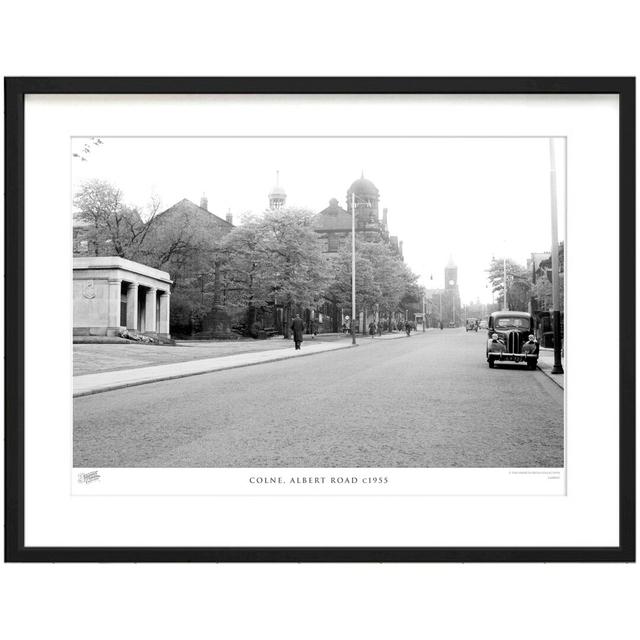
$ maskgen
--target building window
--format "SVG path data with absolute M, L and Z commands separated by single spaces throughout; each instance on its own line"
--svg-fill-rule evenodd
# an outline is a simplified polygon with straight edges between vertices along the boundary
M 328 237 L 328 251 L 331 252 L 337 252 L 339 249 L 339 240 L 338 236 L 334 234 L 330 234 Z

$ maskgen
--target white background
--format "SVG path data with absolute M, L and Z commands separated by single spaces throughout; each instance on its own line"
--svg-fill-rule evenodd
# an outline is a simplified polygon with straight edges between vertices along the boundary
M 263 637 L 320 638 L 410 637 L 463 638 L 591 638 L 632 636 L 639 626 L 635 606 L 639 595 L 640 575 L 637 566 L 550 565 L 360 566 L 53 566 L 3 566 L 0 573 L 3 621 L 11 638 Z M 90 9 L 87 3 L 22 3 L 19 9 L 3 10 L 2 58 L 4 75 L 277 75 L 637 75 L 640 58 L 636 35 L 638 21 L 629 2 L 542 2 L 517 7 L 509 2 L 456 2 L 447 11 L 442 4 L 420 3 L 326 2 L 319 6 L 300 3 L 241 3 L 234 9 L 215 10 L 202 3 L 176 4 L 115 2 Z

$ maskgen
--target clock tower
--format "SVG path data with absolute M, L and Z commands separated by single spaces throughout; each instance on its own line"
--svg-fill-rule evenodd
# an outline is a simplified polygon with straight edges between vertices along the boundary
M 450 290 L 454 289 L 457 290 L 458 283 L 457 276 L 457 267 L 453 261 L 451 256 L 445 268 L 445 289 Z
M 445 268 L 445 286 L 444 297 L 446 302 L 443 311 L 443 317 L 449 326 L 459 326 L 461 319 L 461 308 L 459 291 L 458 286 L 458 270 L 457 266 L 453 261 L 451 256 Z

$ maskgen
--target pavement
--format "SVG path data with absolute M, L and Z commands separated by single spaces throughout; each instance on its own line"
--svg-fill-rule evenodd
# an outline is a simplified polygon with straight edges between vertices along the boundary
M 560 374 L 552 374 L 551 372 L 554 365 L 554 353 L 553 349 L 541 349 L 538 358 L 538 367 L 540 371 L 560 387 L 563 389 L 565 388 L 564 373 Z M 563 370 L 565 366 L 564 356 L 563 356 L 562 361 Z
M 485 359 L 485 335 L 451 329 L 381 338 L 359 338 L 359 349 L 337 341 L 334 349 L 305 342 L 302 351 L 273 352 L 258 366 L 241 366 L 97 393 L 74 398 L 74 465 L 82 467 L 191 467 L 195 468 L 254 467 L 562 467 L 564 458 L 564 391 L 541 371 L 505 364 L 490 370 Z
M 204 344 L 195 342 L 179 344 L 178 348 L 147 345 L 78 345 L 74 350 L 74 370 L 79 371 L 103 368 L 95 372 L 73 376 L 73 396 L 76 397 L 138 385 L 270 362 L 291 358 L 305 356 L 352 347 L 351 338 L 342 334 L 322 334 L 314 338 L 306 336 L 301 349 L 296 351 L 291 340 L 274 339 L 269 341 L 234 343 L 219 342 Z M 403 332 L 372 337 L 357 337 L 358 343 L 407 338 Z M 168 362 L 151 366 L 140 365 L 141 357 L 143 362 L 147 359 L 161 358 Z M 213 352 L 218 352 L 212 357 L 205 357 Z
M 204 340 L 178 341 L 173 345 L 164 345 L 127 342 L 120 344 L 73 344 L 73 360 L 74 376 L 142 367 L 146 367 L 239 354 L 280 349 L 286 350 L 291 348 L 291 342 L 279 337 L 263 340 L 244 339 L 232 340 Z M 324 334 L 309 342 L 347 340 L 336 334 Z

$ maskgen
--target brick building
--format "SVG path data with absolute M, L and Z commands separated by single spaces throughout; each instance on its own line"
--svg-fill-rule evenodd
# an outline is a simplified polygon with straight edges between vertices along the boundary
M 383 242 L 390 245 L 396 254 L 402 259 L 402 242 L 398 240 L 397 236 L 390 236 L 388 230 L 388 210 L 384 208 L 380 219 L 379 210 L 379 204 L 380 196 L 378 188 L 369 180 L 363 176 L 351 184 L 346 195 L 346 209 L 342 208 L 337 199 L 333 198 L 329 201 L 329 206 L 318 213 L 314 221 L 314 229 L 324 241 L 325 253 L 337 253 L 352 234 L 352 208 L 355 202 L 355 233 L 357 238 L 370 242 Z

